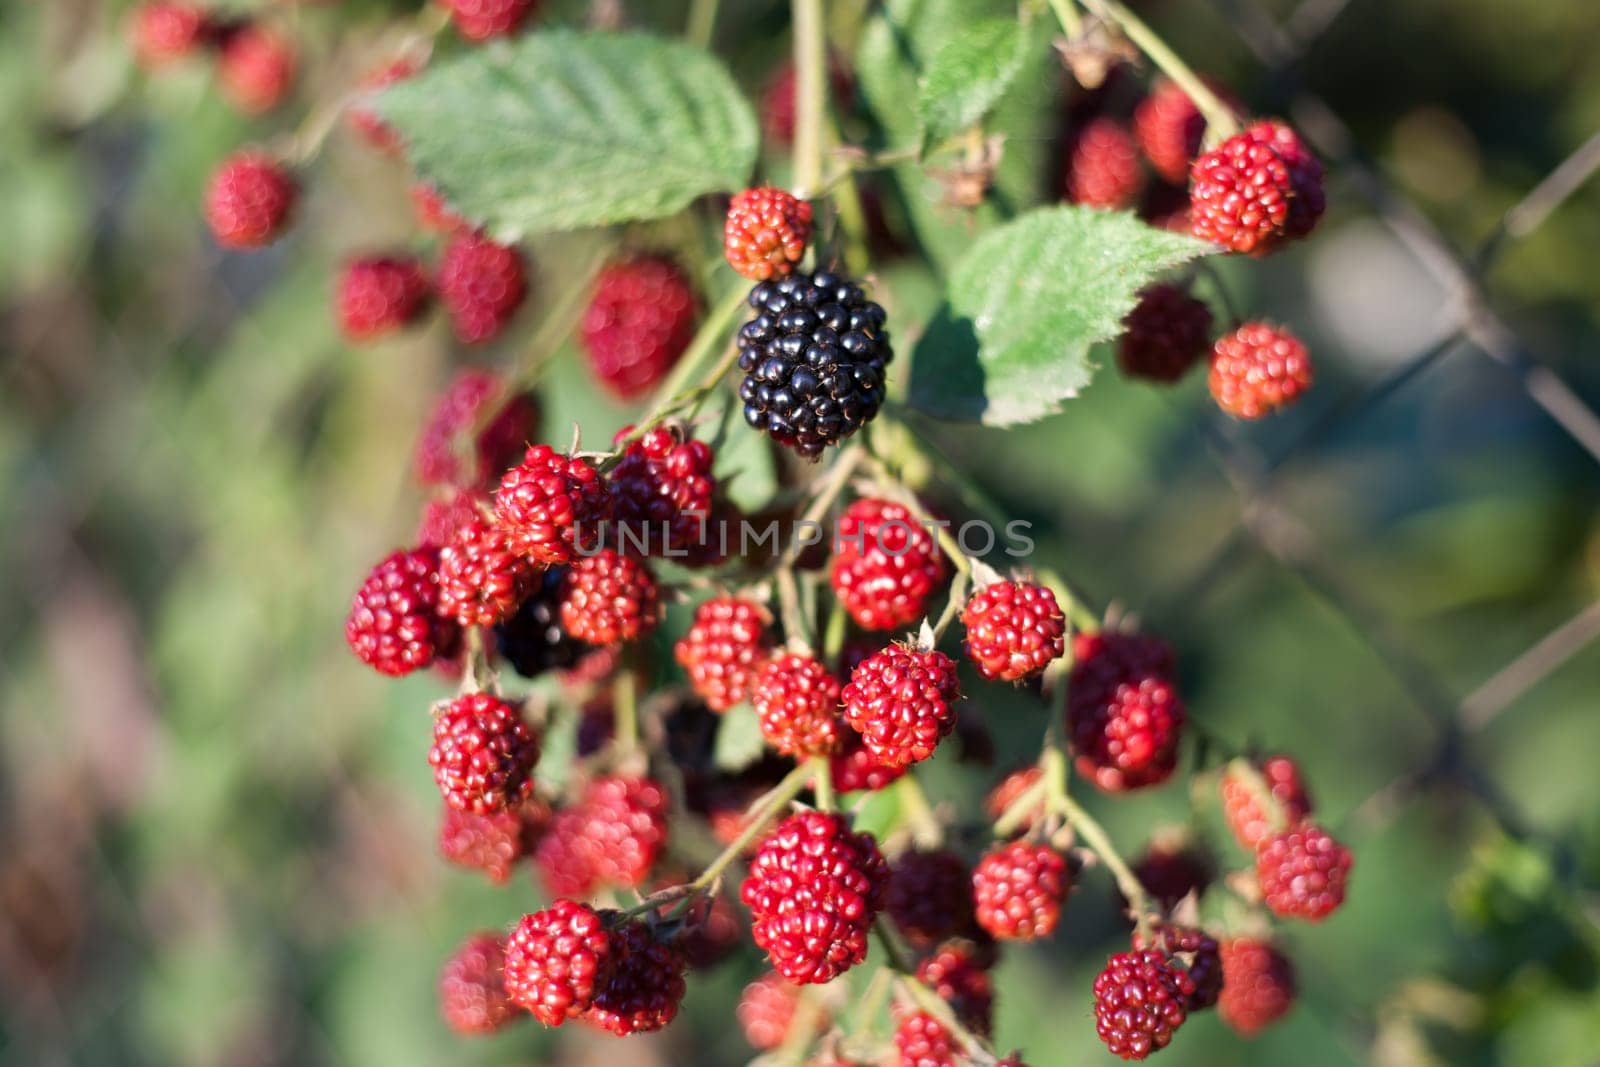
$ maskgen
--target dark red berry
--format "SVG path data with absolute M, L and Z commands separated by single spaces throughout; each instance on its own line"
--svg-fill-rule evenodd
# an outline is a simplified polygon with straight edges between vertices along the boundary
M 976 917 L 979 926 L 999 940 L 1034 940 L 1050 936 L 1058 926 L 1063 902 L 1071 886 L 1071 874 L 1062 855 L 1049 846 L 1020 841 L 998 847 L 984 856 L 973 871 L 972 880 Z
M 1065 651 L 1066 619 L 1054 594 L 1048 587 L 1030 582 L 999 581 L 975 591 L 964 606 L 961 618 L 966 633 L 964 651 L 983 677 L 990 680 L 1018 681 L 1039 674 Z
M 1287 756 L 1276 755 L 1265 758 L 1253 765 L 1236 761 L 1224 768 L 1220 788 L 1225 820 L 1242 848 L 1253 851 L 1262 839 L 1277 831 L 1298 825 L 1312 813 L 1313 808 L 1297 764 Z
M 656 937 L 647 923 L 630 920 L 612 933 L 611 965 L 607 977 L 597 987 L 584 1019 L 619 1037 L 661 1030 L 675 1018 L 686 990 L 684 974 L 687 964 L 680 946 Z
M 414 459 L 415 476 L 422 485 L 443 485 L 486 490 L 492 488 L 505 472 L 522 458 L 532 437 L 537 434 L 540 414 L 537 400 L 530 394 L 515 391 L 496 371 L 468 367 L 457 372 L 432 409 L 416 447 Z
M 688 674 L 691 686 L 713 711 L 723 712 L 751 698 L 760 669 L 771 653 L 770 615 L 762 605 L 747 599 L 728 596 L 709 599 L 697 608 L 692 624 L 675 646 L 675 658 Z
M 1262 839 L 1256 850 L 1256 874 L 1267 907 L 1281 917 L 1317 921 L 1326 917 L 1343 903 L 1353 858 L 1348 849 L 1319 827 L 1307 823 Z
M 847 727 L 841 730 L 843 737 L 841 748 L 831 756 L 830 769 L 833 786 L 838 792 L 875 791 L 884 788 L 904 775 L 911 768 L 905 764 L 890 766 L 867 750 L 860 735 Z
M 757 675 L 752 702 L 759 716 L 763 735 L 780 754 L 800 756 L 832 754 L 842 748 L 844 728 L 840 712 L 841 686 L 829 670 L 810 655 L 787 653 L 767 661 Z
M 522 917 L 510 937 L 505 950 L 504 973 L 505 990 L 510 999 L 547 1026 L 557 1026 L 589 1009 L 596 990 L 604 985 L 612 964 L 612 942 L 603 917 L 588 906 L 566 899 L 557 899 L 548 909 Z
M 928 948 L 948 937 L 970 931 L 975 923 L 971 870 L 959 856 L 948 850 L 921 851 L 913 849 L 902 853 L 892 864 L 884 908 L 913 947 Z
M 607 542 L 626 554 L 669 558 L 680 565 L 694 565 L 704 561 L 708 545 L 717 539 L 711 530 L 716 484 L 713 449 L 706 442 L 688 437 L 679 426 L 662 425 L 648 431 L 629 444 L 607 480 L 613 520 L 608 526 Z M 633 427 L 627 427 L 616 435 L 619 444 Z
M 449 12 L 459 33 L 469 41 L 481 41 L 514 33 L 537 9 L 540 0 L 440 0 Z
M 1222 942 L 1220 953 L 1223 983 L 1217 1006 L 1222 1021 L 1242 1036 L 1250 1037 L 1286 1014 L 1293 1006 L 1296 996 L 1296 980 L 1293 963 L 1270 943 L 1250 938 L 1235 938 Z
M 689 277 L 668 257 L 635 257 L 608 265 L 598 273 L 589 304 L 579 324 L 580 338 L 595 378 L 620 399 L 629 400 L 651 389 L 665 377 L 695 337 L 698 302 Z
M 655 628 L 659 620 L 659 595 L 656 580 L 644 563 L 607 548 L 592 555 L 580 555 L 571 563 L 561 591 L 560 616 L 563 627 L 576 639 L 595 645 L 608 645 L 636 640 Z
M 752 912 L 754 941 L 766 951 L 776 972 L 795 984 L 827 983 L 865 959 L 871 926 L 881 908 L 888 879 L 888 867 L 870 834 L 853 832 L 840 816 L 809 811 L 788 817 L 762 842 L 750 864 L 750 872 L 741 887 L 741 899 Z
M 506 937 L 496 932 L 484 932 L 471 936 L 445 964 L 439 979 L 439 996 L 442 1015 L 447 1025 L 458 1034 L 471 1035 L 491 1033 L 500 1029 L 516 1018 L 517 1009 L 506 994 L 503 976 Z
M 218 79 L 222 94 L 235 108 L 246 114 L 260 114 L 275 108 L 288 93 L 295 79 L 298 60 L 293 46 L 272 30 L 252 23 L 226 32 L 218 60 Z
M 1124 333 L 1119 341 L 1117 355 L 1119 366 L 1127 376 L 1166 384 L 1179 380 L 1207 354 L 1211 343 L 1212 314 L 1206 304 L 1175 285 L 1158 284 L 1141 292 L 1139 302 L 1123 321 Z
M 439 789 L 450 806 L 481 815 L 516 808 L 529 797 L 533 784 L 532 773 L 539 756 L 539 740 L 514 706 L 484 692 L 464 694 L 443 708 L 435 717 L 433 744 L 428 755 Z
M 1170 911 L 1192 893 L 1198 894 L 1204 890 L 1212 879 L 1212 866 L 1207 856 L 1195 847 L 1182 842 L 1170 843 L 1154 842 L 1133 866 L 1133 872 L 1147 891 L 1163 910 Z
M 536 798 L 531 798 L 515 809 L 482 815 L 461 811 L 448 805 L 444 805 L 438 840 L 439 853 L 452 865 L 481 871 L 498 885 L 507 881 L 515 864 L 533 850 L 551 816 L 548 807 Z
M 431 285 L 420 261 L 411 256 L 369 256 L 348 261 L 341 272 L 336 292 L 335 305 L 340 331 L 351 341 L 367 341 L 401 329 L 415 322 L 426 312 L 431 293 Z
M 1187 974 L 1193 988 L 1185 1003 L 1186 1010 L 1191 1013 L 1209 1008 L 1216 1004 L 1222 988 L 1224 978 L 1218 942 L 1204 930 L 1163 923 L 1155 927 L 1149 944 L 1136 932 L 1132 942 L 1135 949 L 1156 948 L 1167 956 L 1169 965 L 1180 968 Z
M 1096 118 L 1080 129 L 1070 142 L 1064 189 L 1066 198 L 1073 203 L 1094 208 L 1115 210 L 1131 206 L 1136 200 L 1143 183 L 1143 174 L 1133 139 L 1119 122 L 1108 118 Z
M 928 600 L 945 579 L 945 561 L 933 536 L 910 509 L 890 501 L 865 497 L 852 503 L 839 519 L 831 572 L 832 588 L 849 615 L 867 630 L 891 630 L 911 626 L 924 616 Z
M 1160 951 L 1144 950 L 1113 955 L 1095 980 L 1093 990 L 1097 1034 L 1112 1053 L 1125 1060 L 1142 1060 L 1169 1044 L 1173 1035 L 1187 1018 L 1186 1004 L 1193 991 L 1193 984 L 1185 972 Z
M 724 224 L 724 255 L 737 273 L 756 282 L 791 273 L 802 259 L 811 236 L 812 208 L 809 202 L 801 200 L 784 190 L 770 187 L 760 187 L 743 191 L 732 198 Z
M 955 702 L 961 697 L 954 661 L 937 650 L 921 650 L 896 644 L 886 648 L 861 663 L 852 674 L 850 683 L 842 690 L 845 719 L 860 734 L 868 751 L 886 765 L 904 765 L 927 759 L 956 725 Z
M 958 1020 L 972 1032 L 986 1036 L 992 1031 L 994 991 L 990 975 L 973 952 L 957 942 L 941 948 L 918 965 L 916 977 L 950 1005 Z
M 1263 255 L 1278 249 L 1286 240 L 1307 236 L 1325 209 L 1321 164 L 1289 126 L 1269 120 L 1256 123 L 1199 158 L 1192 167 L 1190 193 L 1193 234 L 1236 252 Z
M 1174 772 L 1186 711 L 1171 679 L 1172 659 L 1168 646 L 1153 637 L 1103 632 L 1074 634 L 1074 664 L 1068 680 L 1067 712 L 1068 728 L 1079 772 L 1108 793 L 1160 784 Z
M 927 1012 L 897 1010 L 897 1025 L 893 1038 L 899 1067 L 959 1067 L 964 1062 L 959 1044 L 945 1026 Z
M 202 45 L 209 27 L 205 9 L 195 4 L 154 0 L 139 5 L 130 17 L 128 29 L 137 59 L 147 69 L 157 68 L 192 54 Z
M 1192 160 L 1200 151 L 1207 123 L 1199 109 L 1184 90 L 1168 79 L 1159 77 L 1149 93 L 1136 107 L 1133 118 L 1134 135 L 1153 169 L 1167 182 L 1182 183 L 1187 180 Z M 1211 87 L 1234 111 L 1233 102 L 1212 83 Z
M 439 583 L 437 550 L 429 548 L 396 551 L 374 567 L 355 595 L 345 626 L 345 638 L 357 657 L 383 674 L 399 677 L 429 665 L 437 657 L 449 653 L 458 638 L 457 625 L 438 614 Z
M 228 157 L 212 176 L 205 195 L 204 213 L 208 226 L 219 243 L 229 248 L 253 248 L 265 246 L 277 238 L 287 223 L 298 197 L 298 188 L 293 178 L 282 164 L 261 152 L 246 150 Z
M 469 344 L 487 341 L 499 334 L 524 300 L 527 288 L 523 260 L 517 249 L 498 244 L 481 234 L 461 232 L 451 238 L 443 253 L 438 272 L 438 289 L 441 300 L 451 319 L 457 339 Z
M 1208 382 L 1212 396 L 1223 411 L 1239 419 L 1256 419 L 1294 403 L 1313 384 L 1313 366 L 1304 344 L 1287 329 L 1262 322 L 1248 322 L 1216 341 L 1211 352 Z
M 606 518 L 608 503 L 605 487 L 596 471 L 583 459 L 564 455 L 543 444 L 528 448 L 522 463 L 505 473 L 495 494 L 496 521 L 512 533 L 517 549 L 535 561 L 548 565 L 568 562 L 574 557 L 573 544 L 580 535 L 580 526 L 591 526 Z

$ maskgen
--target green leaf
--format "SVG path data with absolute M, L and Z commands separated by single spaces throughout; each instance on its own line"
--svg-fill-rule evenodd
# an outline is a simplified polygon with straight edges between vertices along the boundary
M 744 703 L 731 708 L 721 716 L 714 745 L 713 762 L 720 771 L 737 772 L 754 763 L 762 756 L 765 746 L 758 714 L 750 704 Z
M 955 136 L 985 118 L 1001 99 L 1025 63 L 1028 37 L 1024 26 L 1015 18 L 982 20 L 938 50 L 921 76 L 918 103 L 924 149 Z
M 500 238 L 673 215 L 701 195 L 744 187 L 754 166 L 759 141 L 755 117 L 723 66 L 709 54 L 682 43 L 637 33 L 609 34 L 552 30 L 481 48 L 387 89 L 375 100 L 376 111 L 401 133 L 420 178 L 436 186 L 461 214 L 491 227 Z
M 1213 247 L 1187 236 L 1149 227 L 1130 214 L 1060 205 L 1031 212 L 981 237 L 954 267 L 948 284 L 949 302 L 940 310 L 915 349 L 910 394 L 912 406 L 935 416 L 1002 426 L 1033 421 L 1053 413 L 1089 383 L 1093 369 L 1088 357 L 1091 345 L 1116 337 L 1140 290 L 1162 271 L 1207 253 Z

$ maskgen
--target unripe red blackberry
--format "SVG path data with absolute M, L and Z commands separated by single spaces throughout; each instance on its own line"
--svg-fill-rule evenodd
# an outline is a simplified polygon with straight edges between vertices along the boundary
M 245 150 L 229 156 L 212 175 L 205 194 L 204 213 L 209 228 L 219 244 L 232 248 L 256 248 L 269 244 L 278 237 L 287 223 L 298 198 L 297 184 L 286 168 L 276 160 L 259 151 Z
M 588 823 L 581 803 L 555 811 L 537 845 L 533 857 L 534 865 L 540 880 L 551 896 L 581 898 L 589 897 L 597 887 L 598 877 L 591 864 L 593 854 L 582 838 Z
M 457 338 L 467 344 L 486 342 L 499 334 L 524 300 L 527 288 L 524 264 L 520 253 L 514 248 L 498 244 L 480 233 L 456 233 L 445 247 L 438 270 L 438 289 L 441 300 L 449 314 Z
M 437 189 L 419 181 L 411 186 L 410 193 L 414 214 L 418 224 L 425 230 L 440 233 L 450 234 L 470 229 L 469 223 L 453 209 Z
M 859 664 L 842 692 L 845 720 L 861 735 L 867 751 L 886 764 L 911 764 L 928 758 L 956 724 L 955 702 L 961 697 L 954 661 L 938 650 L 921 650 L 896 644 L 886 648 Z
M 830 757 L 830 774 L 835 790 L 841 793 L 861 791 L 875 791 L 884 788 L 904 775 L 909 768 L 906 764 L 890 766 L 867 750 L 860 735 L 846 726 L 841 731 L 843 738 L 840 749 Z
M 943 1024 L 926 1012 L 900 1009 L 896 1012 L 897 1024 L 893 1039 L 898 1058 L 896 1062 L 901 1067 L 959 1067 L 965 1061 L 961 1053 L 961 1047 Z
M 1126 376 L 1162 383 L 1176 382 L 1207 354 L 1211 342 L 1212 316 L 1208 306 L 1176 285 L 1158 284 L 1142 291 L 1138 304 L 1123 320 L 1124 332 L 1118 343 L 1117 357 L 1119 366 Z
M 422 486 L 443 485 L 485 490 L 492 488 L 506 471 L 523 457 L 530 439 L 537 434 L 540 418 L 539 406 L 532 394 L 517 392 L 496 372 L 478 367 L 458 370 L 435 404 L 419 437 L 414 455 L 414 473 Z
M 496 652 L 523 677 L 533 679 L 551 671 L 568 671 L 576 668 L 595 651 L 594 647 L 571 636 L 560 623 L 559 608 L 567 567 L 554 567 L 544 572 L 531 592 L 511 617 L 495 628 Z
M 226 33 L 218 60 L 219 87 L 224 97 L 239 111 L 251 115 L 261 114 L 276 107 L 288 93 L 294 82 L 298 60 L 293 46 L 273 31 L 257 24 L 247 24 Z
M 1147 636 L 1100 632 L 1073 635 L 1074 663 L 1068 680 L 1067 721 L 1078 772 L 1109 793 L 1160 784 L 1174 772 L 1186 711 L 1170 677 L 1172 657 L 1165 643 Z
M 684 975 L 687 963 L 678 944 L 658 939 L 646 923 L 636 920 L 625 923 L 612 933 L 611 965 L 607 977 L 596 989 L 589 1009 L 583 1019 L 619 1037 L 661 1030 L 675 1018 L 686 990 Z
M 760 669 L 771 653 L 772 643 L 769 632 L 771 616 L 761 604 L 744 598 L 725 596 L 708 599 L 697 608 L 691 626 L 675 646 L 675 658 L 688 674 L 691 686 L 713 711 L 723 712 L 750 698 Z
M 1043 772 L 1039 766 L 1032 765 L 1010 772 L 986 797 L 985 810 L 991 820 L 997 821 L 1041 779 Z M 1044 800 L 1040 799 L 1018 826 L 1015 832 L 1020 834 L 1032 828 L 1033 823 L 1043 816 L 1045 808 Z
M 1242 1036 L 1251 1037 L 1286 1014 L 1293 1006 L 1296 996 L 1296 978 L 1292 962 L 1269 943 L 1249 938 L 1235 938 L 1222 942 L 1220 953 L 1223 983 L 1217 1006 L 1222 1021 Z
M 755 314 L 738 332 L 739 368 L 745 373 L 739 391 L 746 423 L 807 459 L 817 459 L 825 447 L 843 442 L 875 417 L 886 396 L 886 367 L 893 357 L 884 308 L 866 299 L 860 287 L 832 271 L 796 272 L 779 279 L 755 284 L 747 300 Z
M 842 747 L 844 727 L 840 713 L 841 687 L 830 671 L 810 655 L 787 653 L 768 660 L 757 674 L 752 702 L 759 716 L 763 736 L 781 754 L 801 757 L 834 753 Z
M 547 565 L 565 563 L 574 558 L 573 544 L 580 533 L 579 527 L 595 524 L 607 516 L 608 501 L 604 484 L 592 466 L 583 459 L 568 456 L 542 444 L 528 448 L 522 463 L 505 473 L 495 494 L 496 521 L 512 533 L 517 549 L 535 561 Z
M 803 258 L 812 231 L 812 205 L 784 190 L 771 187 L 746 189 L 732 198 L 724 224 L 724 255 L 737 273 L 752 280 L 764 281 L 791 273 Z
M 481 41 L 514 33 L 537 9 L 540 0 L 440 0 L 449 12 L 458 32 L 468 41 Z
M 757 850 L 741 888 L 741 899 L 752 912 L 754 940 L 767 954 L 776 972 L 795 984 L 825 984 L 865 959 L 871 926 L 881 908 L 888 879 L 888 868 L 871 834 L 852 832 L 842 817 L 813 811 L 790 816 L 774 829 Z
M 1220 784 L 1223 813 L 1228 826 L 1241 847 L 1253 851 L 1264 838 L 1277 831 L 1298 825 L 1312 813 L 1313 808 L 1297 764 L 1287 756 L 1277 755 L 1264 758 L 1255 765 L 1255 775 L 1250 774 L 1250 766 L 1232 762 L 1224 769 Z
M 1256 419 L 1289 405 L 1296 401 L 1313 384 L 1313 369 L 1309 355 L 1303 343 L 1287 329 L 1262 322 L 1248 322 L 1215 342 L 1210 358 L 1209 387 L 1214 400 L 1223 411 L 1239 419 Z
M 688 437 L 680 427 L 665 425 L 653 428 L 629 444 L 607 480 L 613 520 L 608 529 L 607 542 L 627 554 L 671 558 L 683 565 L 692 565 L 715 536 L 710 530 L 716 486 L 713 449 L 706 442 Z M 616 435 L 618 444 L 633 429 L 630 425 Z
M 465 812 L 444 804 L 438 839 L 439 852 L 446 861 L 456 866 L 482 871 L 493 883 L 502 884 L 509 879 L 512 867 L 535 847 L 549 818 L 549 808 L 541 801 L 531 797 L 515 809 L 482 815 Z
M 457 526 L 450 540 L 439 554 L 439 612 L 454 619 L 464 626 L 492 626 L 514 614 L 541 578 L 538 566 L 514 550 L 506 531 L 481 515 L 474 515 Z
M 506 994 L 503 976 L 505 937 L 497 932 L 482 932 L 469 937 L 444 965 L 439 980 L 439 997 L 442 1016 L 452 1031 L 464 1035 L 486 1034 L 499 1030 L 517 1017 L 517 1009 Z
M 387 676 L 401 676 L 432 664 L 435 658 L 448 653 L 459 636 L 455 623 L 438 615 L 439 584 L 437 551 L 430 548 L 396 551 L 375 566 L 355 595 L 345 625 L 346 642 L 361 660 Z
M 695 336 L 698 303 L 690 278 L 669 258 L 662 256 L 640 256 L 608 264 L 599 273 L 588 305 L 579 324 L 579 336 L 594 377 L 616 397 L 626 400 L 643 394 L 666 377 Z
M 760 1051 L 771 1051 L 781 1046 L 788 1034 L 801 990 L 778 974 L 769 972 L 754 980 L 745 987 L 736 1010 L 736 1015 L 748 1044 Z
M 974 869 L 972 879 L 976 918 L 980 927 L 999 940 L 1033 940 L 1049 937 L 1057 927 L 1063 902 L 1071 886 L 1071 874 L 1062 855 L 1049 846 L 1019 841 L 997 847 L 982 858 Z
M 1309 235 L 1325 208 L 1322 166 L 1291 128 L 1279 122 L 1261 120 L 1196 160 L 1191 171 L 1191 221 L 1194 235 L 1236 252 L 1264 255 L 1278 249 L 1285 241 Z
M 348 340 L 358 342 L 371 340 L 413 324 L 426 312 L 431 294 L 431 284 L 419 259 L 411 256 L 368 256 L 347 260 L 340 274 L 335 295 L 335 309 L 340 330 Z
M 350 107 L 346 114 L 350 126 L 373 147 L 384 152 L 397 152 L 401 146 L 400 134 L 367 105 L 359 102 Z M 372 95 L 386 87 L 414 76 L 421 67 L 411 57 L 401 57 L 369 72 L 361 79 L 360 88 L 364 95 Z
M 668 833 L 668 806 L 666 792 L 658 782 L 645 778 L 626 776 L 609 776 L 595 779 L 585 789 L 580 807 L 584 820 L 580 840 L 588 867 L 599 882 L 609 886 L 632 889 L 644 884 L 666 844 Z
M 961 618 L 965 631 L 964 650 L 982 677 L 989 680 L 1018 681 L 1039 674 L 1065 651 L 1066 619 L 1052 590 L 1045 586 L 1030 582 L 1001 581 L 990 584 L 976 591 L 963 607 Z
M 1156 948 L 1167 957 L 1169 965 L 1180 968 L 1186 973 L 1193 988 L 1185 1003 L 1186 1010 L 1191 1013 L 1209 1008 L 1216 1004 L 1222 988 L 1224 978 L 1218 941 L 1203 930 L 1166 923 L 1155 925 L 1149 944 L 1136 932 L 1132 940 L 1133 949 Z
M 160 67 L 192 54 L 201 46 L 208 30 L 206 11 L 198 5 L 164 0 L 153 0 L 137 6 L 129 20 L 128 31 L 135 54 L 141 65 L 148 69 Z
M 1158 78 L 1148 94 L 1136 107 L 1133 118 L 1133 131 L 1140 147 L 1154 170 L 1169 183 L 1184 183 L 1188 179 L 1191 163 L 1201 148 L 1207 123 L 1199 109 L 1185 91 L 1165 77 Z M 1237 111 L 1235 102 L 1207 78 L 1207 83 L 1231 109 Z
M 601 646 L 637 640 L 655 628 L 659 621 L 659 593 L 655 578 L 644 563 L 622 555 L 610 547 L 590 555 L 580 555 L 570 565 L 561 593 L 560 618 L 566 631 L 578 640 Z
M 1095 980 L 1093 987 L 1097 1034 L 1112 1053 L 1125 1060 L 1142 1060 L 1169 1044 L 1173 1035 L 1187 1018 L 1186 1002 L 1193 992 L 1193 983 L 1182 969 L 1173 965 L 1163 953 L 1154 949 L 1114 954 Z
M 1093 208 L 1116 210 L 1130 207 L 1136 200 L 1144 180 L 1134 140 L 1117 120 L 1102 117 L 1091 120 L 1071 140 L 1064 184 L 1065 197 L 1073 203 Z
M 972 895 L 972 876 L 967 864 L 956 854 L 947 850 L 921 851 L 913 849 L 903 853 L 892 862 L 884 908 L 913 947 L 927 948 L 951 936 L 971 931 L 975 920 Z
M 548 909 L 524 916 L 512 932 L 505 949 L 504 980 L 506 993 L 514 1003 L 533 1014 L 543 1024 L 554 1027 L 587 1011 L 597 990 L 604 985 L 612 965 L 612 942 L 603 917 L 588 906 L 564 898 L 556 900 Z
M 529 797 L 533 784 L 532 772 L 539 756 L 539 740 L 514 706 L 483 692 L 460 695 L 435 715 L 434 740 L 427 757 L 446 802 L 460 810 L 483 814 L 515 808 Z
M 777 144 L 788 145 L 793 141 L 796 110 L 796 69 L 792 61 L 785 60 L 766 83 L 760 99 L 760 111 L 763 129 L 768 137 Z M 854 104 L 855 84 L 851 72 L 836 56 L 829 54 L 827 62 L 829 85 L 835 111 L 841 114 L 848 112 Z
M 868 630 L 892 630 L 912 626 L 924 616 L 928 601 L 946 577 L 945 560 L 934 537 L 911 510 L 892 501 L 864 497 L 853 502 L 841 516 L 837 525 L 830 579 L 835 595 L 857 624 Z
M 1167 844 L 1158 841 L 1151 844 L 1144 854 L 1133 866 L 1133 871 L 1140 883 L 1164 911 L 1170 911 L 1191 893 L 1200 893 L 1210 884 L 1213 874 L 1209 858 L 1195 847 L 1184 843 Z
M 1344 902 L 1347 879 L 1354 859 L 1348 849 L 1318 826 L 1303 824 L 1262 839 L 1256 850 L 1256 874 L 1266 906 L 1280 917 L 1319 921 L 1337 909 Z
M 915 976 L 950 1006 L 959 1021 L 971 1031 L 986 1036 L 992 1031 L 994 991 L 991 978 L 974 953 L 959 944 L 953 944 L 941 948 L 918 965 Z

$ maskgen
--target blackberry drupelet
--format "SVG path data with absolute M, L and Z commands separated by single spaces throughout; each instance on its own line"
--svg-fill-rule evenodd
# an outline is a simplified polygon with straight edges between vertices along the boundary
M 838 274 L 822 270 L 812 274 L 798 272 L 780 280 L 760 283 L 752 289 L 747 302 L 757 313 L 739 332 L 739 366 L 746 374 L 739 390 L 747 423 L 807 458 L 817 458 L 825 447 L 848 438 L 876 415 L 885 397 L 886 368 L 893 356 L 882 307 L 865 299 L 861 289 Z

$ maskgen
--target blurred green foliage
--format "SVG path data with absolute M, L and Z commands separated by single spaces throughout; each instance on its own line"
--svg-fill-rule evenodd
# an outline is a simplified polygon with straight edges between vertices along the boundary
M 426 707 L 444 685 L 430 676 L 386 684 L 354 664 L 340 640 L 346 597 L 369 562 L 410 535 L 418 502 L 407 473 L 414 432 L 449 368 L 468 361 L 515 365 L 542 311 L 558 303 L 586 238 L 536 242 L 536 293 L 521 330 L 489 352 L 456 352 L 442 328 L 357 353 L 338 342 L 327 310 L 332 263 L 349 248 L 414 244 L 402 170 L 336 133 L 318 166 L 302 224 L 284 244 L 250 257 L 223 255 L 204 238 L 196 207 L 208 168 L 231 147 L 286 132 L 288 119 L 242 122 L 216 102 L 199 68 L 154 81 L 135 75 L 120 40 L 121 5 L 73 1 L 0 7 L 0 572 L 6 641 L 1 645 L 0 1062 L 21 1064 L 742 1063 L 749 1056 L 728 1016 L 737 988 L 759 968 L 751 952 L 693 984 L 683 1024 L 656 1040 L 513 1032 L 482 1043 L 455 1040 L 437 1019 L 432 985 L 441 960 L 466 932 L 503 923 L 539 898 L 526 875 L 497 890 L 434 859 L 435 794 L 424 768 Z M 1474 800 L 1444 786 L 1401 795 L 1394 811 L 1367 798 L 1433 759 L 1434 732 L 1418 707 L 1417 674 L 1453 704 L 1595 598 L 1600 582 L 1596 468 L 1499 366 L 1463 350 L 1383 401 L 1342 414 L 1334 431 L 1286 469 L 1273 500 L 1316 535 L 1315 567 L 1289 569 L 1244 540 L 1204 589 L 1191 579 L 1235 526 L 1241 503 L 1211 455 L 1203 384 L 1158 393 L 1105 374 L 1061 416 L 1010 432 L 926 426 L 1006 511 L 1035 522 L 1041 562 L 1068 574 L 1099 604 L 1115 602 L 1177 640 L 1193 715 L 1213 734 L 1299 754 L 1326 819 L 1347 832 L 1359 856 L 1349 905 L 1331 922 L 1290 932 L 1304 993 L 1291 1019 L 1246 1046 L 1202 1016 L 1162 1058 L 1164 1064 L 1589 1064 L 1600 1049 L 1596 964 L 1600 646 L 1585 646 L 1462 744 L 1531 833 L 1511 841 Z M 1599 7 L 1585 0 L 1352 2 L 1306 55 L 1304 79 L 1352 125 L 1366 155 L 1455 243 L 1470 250 L 1521 195 L 1600 125 Z M 1438 310 L 1418 264 L 1368 220 L 1358 190 L 1335 170 L 1322 240 L 1261 265 L 1221 265 L 1239 300 L 1301 331 L 1318 359 L 1320 387 L 1292 417 L 1232 434 L 1270 452 L 1400 359 L 1362 319 L 1401 310 L 1408 329 Z M 1491 290 L 1513 326 L 1591 405 L 1599 398 L 1600 194 L 1592 183 L 1495 266 Z M 1088 982 L 1120 936 L 1107 884 L 1091 873 L 1069 907 L 1068 929 L 1047 948 L 1010 953 L 1000 969 L 998 1034 L 1042 1065 L 1105 1061 L 1091 1029 Z M 1266 113 L 1285 104 L 1286 81 L 1264 76 L 1229 26 L 1233 4 L 1143 4 L 1177 47 Z M 307 96 L 327 97 L 382 52 L 382 16 L 416 6 L 373 2 L 293 12 L 321 51 Z M 569 350 L 542 382 L 550 436 L 606 440 L 630 415 L 597 395 Z M 752 94 L 785 46 L 782 4 L 725 3 L 717 40 Z M 943 261 L 966 245 L 969 225 L 912 171 L 885 213 L 915 223 Z M 1154 822 L 1188 820 L 1188 798 L 1176 787 L 1092 804 L 1130 851 Z M 938 286 L 913 259 L 879 269 L 881 295 L 907 340 L 936 305 Z M 1046 715 L 1025 699 L 984 690 L 1003 765 L 1028 758 Z M 992 775 L 943 755 L 928 768 L 931 790 L 969 812 Z M 1045 126 L 1012 147 L 1005 182 L 1034 179 L 1054 148 Z M 1376 248 L 1391 269 L 1378 303 L 1333 251 Z M 684 5 L 621 4 L 632 22 L 675 31 Z M 669 225 L 635 237 L 688 250 L 705 242 Z M 1044 71 L 1028 109 L 1056 99 L 1058 75 Z M 882 137 L 889 115 L 851 120 L 860 135 Z M 848 41 L 860 11 L 841 3 L 835 31 Z M 894 79 L 877 69 L 863 75 L 868 97 Z M 1232 865 L 1244 859 L 1202 819 Z

